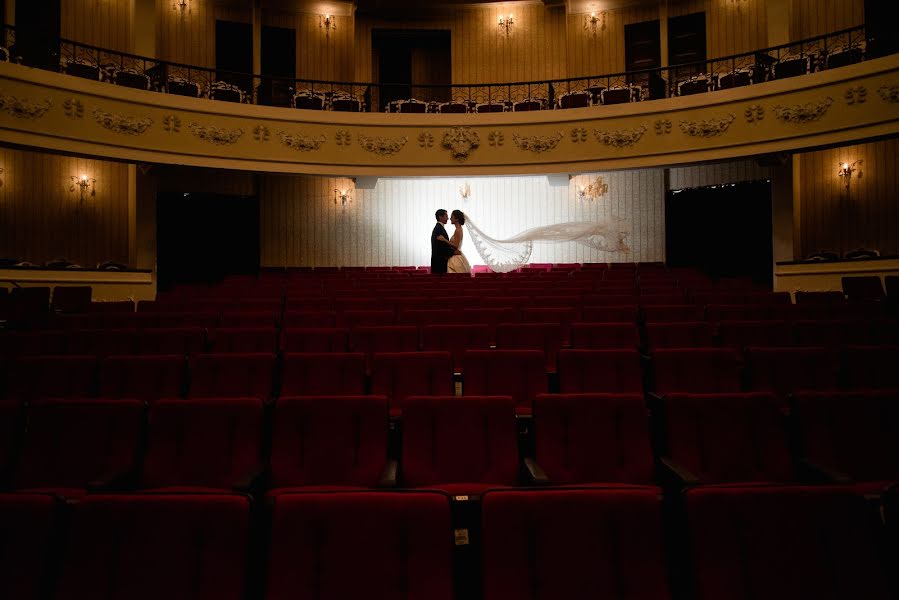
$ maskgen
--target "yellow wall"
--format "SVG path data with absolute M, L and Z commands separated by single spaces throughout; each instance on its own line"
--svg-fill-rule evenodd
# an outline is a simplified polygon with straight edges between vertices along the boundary
M 133 52 L 132 24 L 133 18 L 133 2 L 120 0 L 62 0 L 60 4 L 61 14 L 61 34 L 63 38 L 102 48 L 129 53 Z
M 864 0 L 791 0 L 791 39 L 798 40 L 813 37 L 864 24 L 865 17 L 864 10 Z
M 37 264 L 61 257 L 86 267 L 93 267 L 99 262 L 110 260 L 127 263 L 129 258 L 128 225 L 128 165 L 120 163 L 0 148 L 0 166 L 3 170 L 0 189 L 0 256 L 15 257 Z M 96 178 L 96 196 L 86 194 L 82 203 L 79 191 L 69 192 L 71 175 Z

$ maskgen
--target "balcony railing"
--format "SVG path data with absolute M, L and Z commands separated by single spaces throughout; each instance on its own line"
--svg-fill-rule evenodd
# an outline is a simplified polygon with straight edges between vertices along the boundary
M 0 58 L 80 77 L 143 90 L 224 101 L 304 109 L 361 112 L 382 111 L 404 113 L 474 113 L 563 109 L 644 101 L 716 91 L 798 76 L 859 62 L 881 55 L 862 26 L 748 53 L 661 68 L 585 77 L 525 82 L 434 85 L 387 84 L 309 80 L 242 73 L 192 66 L 109 50 L 65 39 L 51 40 L 29 40 L 22 30 L 17 38 L 14 26 L 4 26 Z

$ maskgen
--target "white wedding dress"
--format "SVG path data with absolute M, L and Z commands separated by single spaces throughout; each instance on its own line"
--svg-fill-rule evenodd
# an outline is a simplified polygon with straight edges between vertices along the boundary
M 464 254 L 460 254 L 451 256 L 447 264 L 447 273 L 460 273 L 471 274 L 471 266 Z M 461 248 L 462 244 L 463 234 L 462 227 L 457 225 L 451 241 L 455 244 L 457 248 Z

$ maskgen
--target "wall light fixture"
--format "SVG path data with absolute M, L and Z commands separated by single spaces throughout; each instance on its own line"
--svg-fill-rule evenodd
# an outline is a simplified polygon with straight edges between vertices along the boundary
M 73 193 L 79 190 L 81 202 L 83 202 L 85 195 L 89 189 L 90 196 L 95 196 L 96 194 L 95 187 L 96 179 L 90 178 L 85 174 L 78 176 L 71 176 L 71 183 L 69 189 L 69 191 Z

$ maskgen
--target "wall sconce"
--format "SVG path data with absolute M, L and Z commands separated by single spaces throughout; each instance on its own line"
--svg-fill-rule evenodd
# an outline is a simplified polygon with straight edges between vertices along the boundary
M 320 28 L 324 29 L 326 33 L 331 30 L 336 30 L 336 19 L 333 15 L 328 14 L 324 15 L 319 15 L 320 24 Z
M 862 160 L 857 160 L 851 163 L 844 162 L 839 165 L 838 170 L 838 177 L 845 178 L 847 190 L 849 187 L 852 174 L 858 170 L 858 165 L 862 163 Z M 862 175 L 859 172 L 859 177 Z
M 89 179 L 87 175 L 83 174 L 79 177 L 75 176 L 71 176 L 71 183 L 69 191 L 74 193 L 76 190 L 80 190 L 80 198 L 83 203 L 85 195 L 89 187 L 91 196 L 96 196 L 95 187 L 96 179 Z
M 471 194 L 470 185 L 466 182 L 465 184 L 459 187 L 459 193 L 462 199 L 467 201 Z
M 586 186 L 578 186 L 576 193 L 579 200 L 594 200 L 599 198 L 606 194 L 609 188 L 608 184 L 604 182 L 603 177 L 599 175 L 593 182 Z
M 0 168 L 0 187 L 2 187 L 4 183 L 2 177 L 2 176 L 4 172 L 4 168 Z
M 512 27 L 514 24 L 514 19 L 511 13 L 504 17 L 500 15 L 498 22 L 498 26 L 501 32 L 504 32 L 508 36 Z
M 335 200 L 335 204 L 339 202 L 344 209 L 351 200 L 350 195 L 350 190 L 341 190 L 334 188 Z
M 596 12 L 591 12 L 590 15 L 584 15 L 584 21 L 583 26 L 585 31 L 593 32 L 591 34 L 596 35 L 598 29 L 605 30 L 606 26 L 606 17 L 607 13 L 603 10 L 598 16 Z
M 185 11 L 190 12 L 189 7 L 189 0 L 173 0 L 173 10 L 179 10 L 183 14 Z

